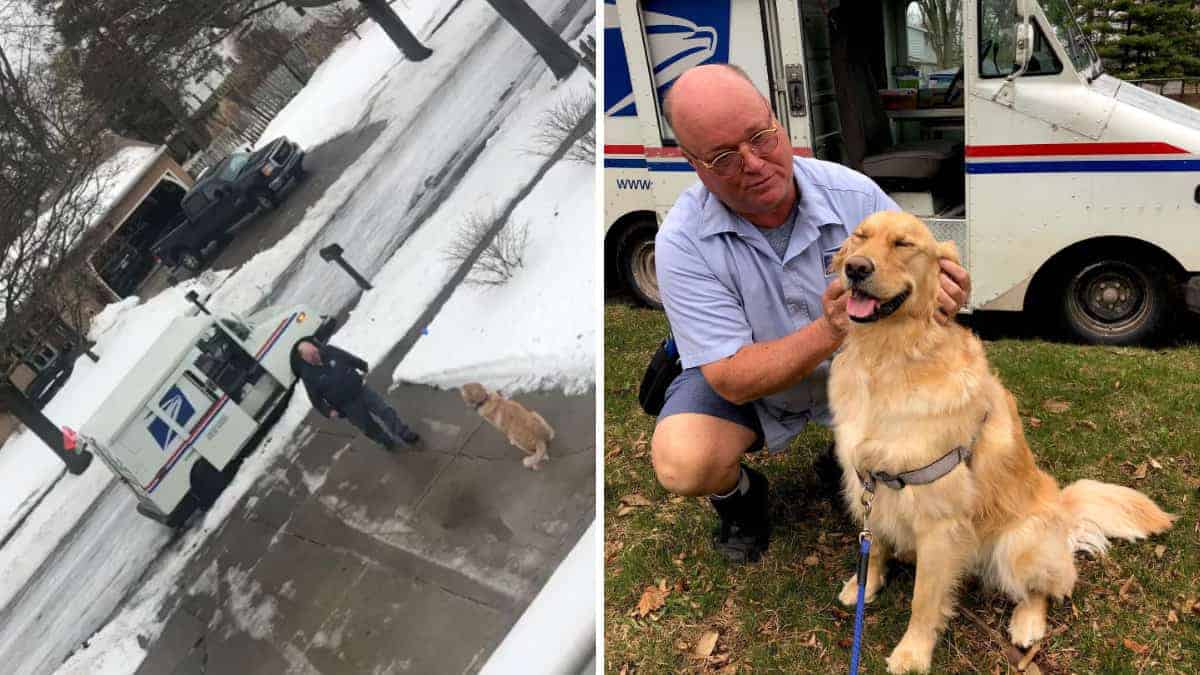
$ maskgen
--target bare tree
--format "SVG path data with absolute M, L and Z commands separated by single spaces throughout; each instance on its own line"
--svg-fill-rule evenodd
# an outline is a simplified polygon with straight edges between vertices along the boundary
M 460 228 L 458 236 L 452 240 L 443 252 L 445 260 L 457 268 L 471 260 L 473 256 L 477 256 L 465 281 L 471 285 L 490 286 L 504 285 L 524 266 L 524 255 L 528 238 L 528 224 L 524 222 L 508 222 L 496 231 L 496 215 L 477 213 L 469 216 Z
M 961 0 L 915 0 L 923 14 L 931 44 L 938 61 L 938 66 L 943 68 L 962 64 L 961 30 Z
M 76 83 L 65 75 L 62 61 L 38 61 L 21 52 L 13 55 L 0 45 L 0 281 L 0 354 L 12 354 L 14 345 L 21 340 L 48 315 L 58 317 L 68 307 L 74 284 L 58 277 L 66 261 L 79 254 L 81 242 L 93 224 L 98 203 L 102 200 L 106 177 L 98 169 L 105 150 L 96 109 L 84 100 Z M 63 454 L 62 439 L 55 426 L 4 376 L 0 380 L 0 404 L 15 414 L 74 470 L 87 467 L 75 454 Z

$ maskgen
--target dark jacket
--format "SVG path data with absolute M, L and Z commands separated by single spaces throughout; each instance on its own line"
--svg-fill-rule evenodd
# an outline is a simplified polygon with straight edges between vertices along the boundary
M 324 416 L 329 417 L 331 409 L 341 412 L 341 406 L 361 395 L 364 386 L 363 377 L 368 369 L 368 364 L 360 358 L 333 346 L 322 344 L 310 338 L 306 338 L 297 342 L 292 351 L 290 361 L 292 370 L 304 384 L 309 397 L 314 407 Z M 298 348 L 302 342 L 309 342 L 318 346 L 322 364 L 318 366 L 310 364 L 300 357 Z

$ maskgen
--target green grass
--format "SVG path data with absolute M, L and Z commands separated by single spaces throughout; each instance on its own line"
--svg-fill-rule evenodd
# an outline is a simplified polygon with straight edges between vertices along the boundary
M 644 367 L 667 327 L 663 313 L 611 302 L 605 309 L 605 660 L 607 672 L 847 672 L 854 618 L 834 598 L 853 568 L 855 529 L 838 504 L 821 495 L 808 471 L 813 457 L 833 438 L 824 428 L 806 432 L 788 452 L 768 458 L 762 452 L 747 459 L 771 478 L 775 531 L 770 552 L 760 564 L 732 568 L 712 552 L 709 539 L 715 516 L 703 500 L 672 497 L 656 483 L 648 454 L 653 421 L 637 407 L 636 393 Z M 1180 518 L 1169 531 L 1146 542 L 1116 542 L 1105 559 L 1078 558 L 1079 578 L 1072 601 L 1050 607 L 1050 633 L 1035 661 L 1043 673 L 1200 673 L 1200 401 L 1200 346 L 1186 345 L 1163 350 L 1076 346 L 1029 340 L 1000 340 L 986 344 L 992 365 L 1017 398 L 1028 439 L 1041 464 L 1064 484 L 1085 477 L 1137 487 Z M 912 566 L 893 564 L 888 584 L 868 610 L 862 672 L 885 672 L 884 660 L 906 629 L 914 574 Z M 962 615 L 952 619 L 934 654 L 934 673 L 1014 672 L 990 635 Z M 970 581 L 960 596 L 960 604 L 1004 635 L 1012 604 Z M 662 583 L 670 589 L 663 607 L 640 619 L 634 614 L 645 587 Z M 707 660 L 690 655 L 698 639 L 710 629 L 720 632 L 716 648 Z M 652 506 L 621 509 L 621 498 L 636 494 L 649 498 Z M 1069 402 L 1070 408 L 1057 414 L 1043 408 L 1048 398 Z

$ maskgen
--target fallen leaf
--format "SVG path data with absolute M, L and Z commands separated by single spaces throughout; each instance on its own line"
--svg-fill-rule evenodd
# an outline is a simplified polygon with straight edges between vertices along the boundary
M 1119 389 L 1121 384 L 1119 380 L 1118 380 L 1114 382 L 1114 389 Z
M 716 655 L 708 658 L 708 664 L 715 666 L 720 666 L 727 663 L 731 657 L 730 653 L 726 652 L 726 653 Z
M 651 613 L 661 608 L 665 605 L 665 599 L 670 593 L 665 587 L 661 588 L 656 586 L 647 586 L 640 599 L 636 611 L 636 616 L 641 617 L 645 617 Z
M 1122 584 L 1118 592 L 1118 595 L 1121 600 L 1125 600 L 1130 593 L 1131 589 L 1135 583 L 1135 578 L 1132 576 Z
M 820 563 L 819 557 L 815 554 L 811 554 L 804 559 L 804 565 L 809 567 L 813 567 L 819 565 Z
M 1153 458 L 1149 458 L 1149 463 L 1151 467 L 1157 470 L 1162 470 L 1163 466 L 1160 462 Z
M 634 507 L 626 506 L 622 506 L 618 508 L 617 515 L 618 517 L 622 517 L 626 516 L 636 510 Z
M 1148 471 L 1148 464 L 1144 462 L 1137 465 L 1134 472 L 1132 477 L 1136 480 L 1140 480 L 1146 478 Z
M 1098 429 L 1098 425 L 1090 420 L 1081 420 L 1079 423 L 1084 426 L 1093 431 L 1095 431 Z
M 651 500 L 639 493 L 634 493 L 621 497 L 619 501 L 621 504 L 632 507 L 647 507 L 652 505 Z
M 612 450 L 604 456 L 605 462 L 614 458 L 622 452 L 622 446 L 617 446 Z
M 1160 544 L 1155 547 L 1154 554 L 1157 559 L 1161 559 L 1164 555 L 1166 550 L 1166 546 Z
M 692 654 L 697 657 L 704 658 L 710 656 L 715 648 L 719 637 L 719 632 L 716 630 L 707 630 L 700 638 L 692 650 Z
M 1042 402 L 1042 407 L 1047 411 L 1055 414 L 1062 413 L 1070 409 L 1071 403 L 1065 400 L 1053 399 L 1048 399 Z
M 1169 624 L 1178 623 L 1179 620 L 1178 615 L 1174 609 L 1168 611 L 1167 620 Z
M 1149 647 L 1141 644 L 1129 638 L 1125 638 L 1123 641 L 1124 646 L 1131 651 L 1139 655 L 1142 655 L 1149 651 Z
M 1030 415 L 1029 420 L 1030 426 L 1033 428 L 1039 428 L 1042 424 L 1042 420 L 1039 418 Z
M 848 637 L 842 639 L 838 641 L 838 646 L 842 648 L 849 648 L 852 646 L 853 642 L 852 638 Z
M 682 496 L 674 496 L 669 499 L 673 503 L 682 503 L 686 498 Z

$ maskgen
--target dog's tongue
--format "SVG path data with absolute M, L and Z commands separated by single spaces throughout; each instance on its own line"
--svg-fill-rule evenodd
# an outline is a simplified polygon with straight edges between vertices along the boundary
M 877 300 L 868 296 L 862 295 L 851 294 L 847 302 L 847 312 L 851 317 L 858 318 L 868 318 L 875 312 L 879 304 Z

